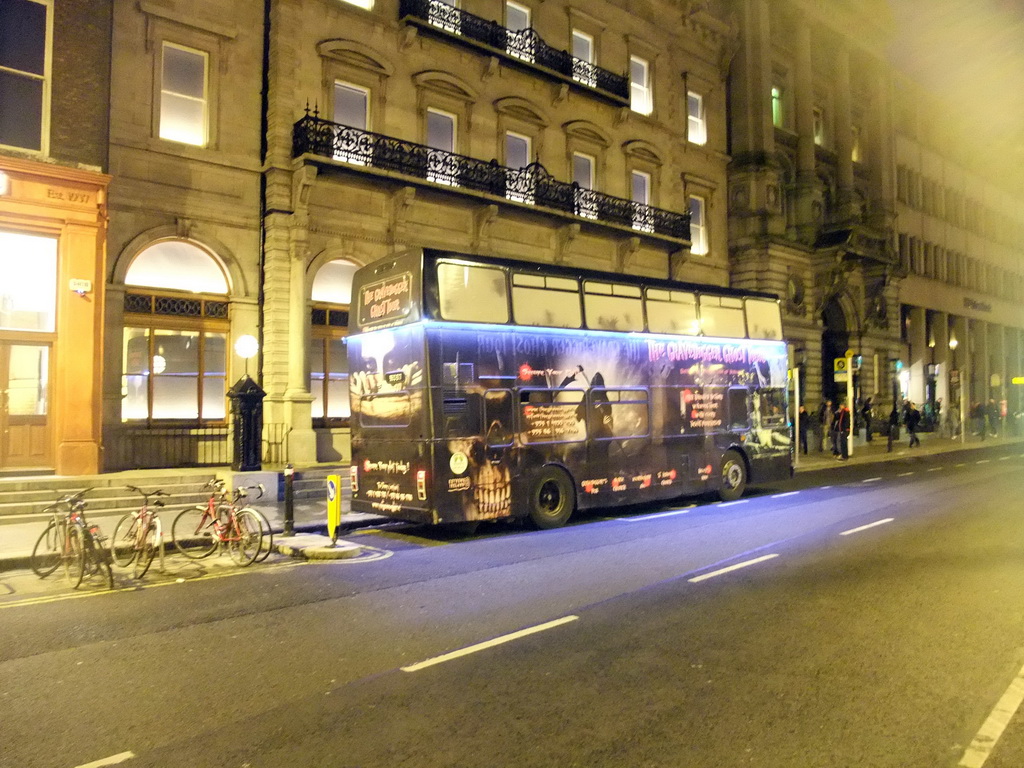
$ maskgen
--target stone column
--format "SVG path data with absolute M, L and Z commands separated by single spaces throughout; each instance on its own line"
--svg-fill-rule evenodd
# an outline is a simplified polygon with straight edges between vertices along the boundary
M 868 114 L 869 123 L 865 128 L 870 137 L 867 161 L 870 168 L 873 196 L 868 214 L 868 223 L 879 231 L 890 232 L 895 229 L 896 206 L 895 199 L 895 135 L 891 111 L 892 105 L 890 67 L 875 61 L 868 76 L 874 81 L 873 96 L 874 107 Z
M 931 343 L 932 362 L 938 366 L 936 380 L 936 398 L 942 400 L 942 407 L 940 418 L 944 420 L 946 415 L 946 409 L 950 403 L 948 376 L 950 355 L 949 342 L 949 318 L 947 314 L 942 312 L 933 312 L 932 316 L 930 345 Z
M 801 10 L 794 14 L 794 27 L 795 69 L 794 73 L 796 130 L 798 135 L 797 155 L 796 206 L 797 237 L 804 243 L 813 243 L 816 238 L 823 215 L 821 189 L 815 170 L 816 165 L 813 120 L 814 103 L 811 31 L 808 20 Z
M 926 310 L 920 307 L 911 307 L 909 313 L 910 319 L 908 333 L 910 383 L 907 397 L 918 405 L 919 410 L 925 398 L 926 367 L 930 359 L 929 349 L 927 343 Z
M 840 222 L 849 223 L 855 221 L 854 173 L 852 155 L 853 148 L 851 102 L 850 52 L 844 38 L 834 40 L 836 65 L 835 96 L 836 117 L 835 122 L 835 130 L 837 161 L 837 191 L 836 210 L 832 213 Z

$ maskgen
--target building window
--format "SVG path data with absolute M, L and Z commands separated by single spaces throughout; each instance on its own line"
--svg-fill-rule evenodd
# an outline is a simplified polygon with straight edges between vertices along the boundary
M 707 140 L 707 128 L 705 114 L 704 103 L 702 95 L 689 91 L 687 95 L 688 99 L 688 139 L 691 143 L 702 145 L 706 144 Z
M 159 129 L 159 138 L 197 146 L 206 146 L 208 139 L 208 57 L 206 53 L 164 42 L 162 51 L 161 84 L 161 99 Z
M 155 420 L 220 421 L 225 417 L 228 316 L 226 299 L 227 281 L 219 265 L 211 256 L 193 244 L 183 241 L 165 241 L 149 247 L 136 257 L 126 274 L 125 325 L 123 334 L 122 421 Z M 157 292 L 131 290 L 135 288 L 154 288 Z
M 535 37 L 529 33 L 531 26 L 531 8 L 510 0 L 506 0 L 505 9 L 505 25 L 507 31 L 506 52 L 513 56 L 531 62 L 535 60 Z
M 690 252 L 695 255 L 705 255 L 709 252 L 708 235 L 705 220 L 705 199 L 695 196 L 689 196 L 691 243 Z
M 575 197 L 576 211 L 578 215 L 590 218 L 597 218 L 597 202 L 592 192 L 594 184 L 594 173 L 595 159 L 591 156 L 574 152 L 572 156 L 573 172 L 573 181 L 576 186 L 575 191 Z
M 815 144 L 819 146 L 825 146 L 825 115 L 824 108 L 816 105 L 813 109 L 813 139 Z
M 777 85 L 771 87 L 771 98 L 772 120 L 773 126 L 777 128 L 784 128 L 783 89 Z
M 433 109 L 428 109 L 426 117 L 426 144 L 433 151 L 428 151 L 428 157 L 427 180 L 451 186 L 456 184 L 457 178 L 451 155 L 455 149 L 457 137 L 456 133 L 457 119 L 455 115 Z
M 573 79 L 591 87 L 595 87 L 597 83 L 594 55 L 594 40 L 592 36 L 574 28 L 572 32 Z
M 650 232 L 654 231 L 652 212 L 650 208 L 650 198 L 651 178 L 650 174 L 633 170 L 631 174 L 631 200 L 634 204 L 633 217 L 633 228 L 641 231 Z
M 632 110 L 644 115 L 650 115 L 653 110 L 653 96 L 651 84 L 649 61 L 632 55 L 630 61 L 631 102 L 630 106 Z
M 531 163 L 532 149 L 532 142 L 531 137 L 510 131 L 505 134 L 505 165 L 508 169 L 506 183 L 506 197 L 511 200 L 533 205 L 535 187 L 533 174 L 525 168 Z
M 369 91 L 364 88 L 344 82 L 336 82 L 334 88 L 334 107 L 333 116 L 334 122 L 367 131 L 369 124 Z
M 325 264 L 317 273 L 313 283 L 311 297 L 312 302 L 310 343 L 308 355 L 310 374 L 310 392 L 313 397 L 312 416 L 318 426 L 341 425 L 349 418 L 349 378 L 346 341 L 353 276 L 357 268 L 356 264 L 340 259 Z
M 8 232 L 0 232 L 0 273 L 4 276 L 0 283 L 0 330 L 39 332 L 55 332 L 57 282 L 58 277 L 57 264 L 58 242 L 55 238 Z
M 48 152 L 46 132 L 48 121 L 50 94 L 50 43 L 52 34 L 50 12 L 50 4 L 31 0 L 3 0 L 0 4 L 0 145 L 41 152 Z

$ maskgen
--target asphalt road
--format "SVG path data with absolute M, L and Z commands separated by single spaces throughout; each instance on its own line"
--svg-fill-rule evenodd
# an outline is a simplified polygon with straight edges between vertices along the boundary
M 277 559 L 242 571 L 222 562 L 199 568 L 170 561 L 171 573 L 132 590 L 69 593 L 25 574 L 0 576 L 0 764 L 3 768 L 325 766 L 349 768 L 528 766 L 850 768 L 1021 767 L 1024 763 L 1024 725 L 1013 710 L 1024 693 L 1024 454 L 1003 447 L 806 474 L 736 502 L 633 509 L 545 533 L 501 527 L 467 539 L 413 526 L 355 534 L 370 549 L 364 559 L 309 564 Z

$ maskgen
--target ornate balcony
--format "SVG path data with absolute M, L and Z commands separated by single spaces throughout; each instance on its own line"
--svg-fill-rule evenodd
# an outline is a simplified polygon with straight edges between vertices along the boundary
M 495 22 L 466 12 L 440 0 L 401 0 L 399 13 L 400 18 L 425 30 L 439 33 L 451 39 L 502 58 L 517 65 L 534 69 L 624 106 L 630 103 L 630 86 L 628 78 L 574 57 L 565 50 L 557 50 L 543 41 L 533 28 L 517 31 L 508 29 Z
M 494 160 L 485 161 L 448 152 L 324 120 L 307 109 L 306 115 L 295 124 L 293 135 L 293 154 L 296 158 L 307 154 L 332 159 L 353 166 L 391 172 L 458 189 L 500 197 L 506 200 L 631 229 L 635 231 L 690 242 L 690 214 L 674 213 L 556 180 L 538 162 L 516 170 L 502 166 Z

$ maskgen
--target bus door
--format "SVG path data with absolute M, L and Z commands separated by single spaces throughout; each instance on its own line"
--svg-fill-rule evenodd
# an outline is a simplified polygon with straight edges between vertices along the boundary
M 644 388 L 616 388 L 590 387 L 586 397 L 588 448 L 588 476 L 601 475 L 607 479 L 607 484 L 602 486 L 603 496 L 622 496 L 625 503 L 651 494 L 649 490 L 657 481 L 659 471 L 665 467 L 653 459 L 650 450 L 651 440 L 649 391 Z

